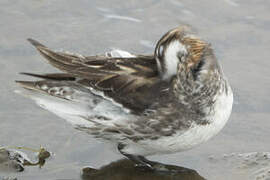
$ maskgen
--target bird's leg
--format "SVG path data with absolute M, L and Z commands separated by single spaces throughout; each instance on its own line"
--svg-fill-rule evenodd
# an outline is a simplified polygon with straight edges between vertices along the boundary
M 118 146 L 118 150 L 119 152 L 130 160 L 134 162 L 135 163 L 135 167 L 145 170 L 154 170 L 153 166 L 154 164 L 154 162 L 148 160 L 144 157 L 139 155 L 134 155 L 123 152 L 123 147 L 124 149 L 125 145 L 121 143 L 119 143 Z
M 152 161 L 151 161 L 146 158 L 143 156 L 138 156 L 140 160 L 150 165 L 151 165 L 151 167 L 155 166 L 155 165 L 160 163 Z

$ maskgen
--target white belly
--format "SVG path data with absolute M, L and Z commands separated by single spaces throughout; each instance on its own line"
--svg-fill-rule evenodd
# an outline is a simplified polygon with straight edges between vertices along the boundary
M 212 114 L 208 118 L 211 123 L 204 125 L 198 125 L 194 123 L 189 129 L 184 132 L 179 132 L 171 136 L 162 137 L 155 141 L 151 140 L 144 140 L 138 147 L 138 144 L 133 144 L 124 151 L 134 154 L 146 155 L 161 154 L 166 154 L 178 152 L 187 150 L 208 140 L 219 132 L 225 125 L 228 120 L 231 113 L 233 101 L 233 93 L 229 87 L 229 91 L 228 95 L 224 94 L 218 96 L 214 105 L 214 110 Z

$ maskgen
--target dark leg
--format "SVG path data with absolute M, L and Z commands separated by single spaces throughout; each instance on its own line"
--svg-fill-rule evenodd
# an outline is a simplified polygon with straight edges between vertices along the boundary
M 124 144 L 120 143 L 119 142 L 118 147 L 119 152 L 130 160 L 134 162 L 135 163 L 135 167 L 145 170 L 154 170 L 153 166 L 155 165 L 155 162 L 150 161 L 145 158 L 145 157 L 138 155 L 136 155 L 128 154 L 122 151 L 125 146 Z

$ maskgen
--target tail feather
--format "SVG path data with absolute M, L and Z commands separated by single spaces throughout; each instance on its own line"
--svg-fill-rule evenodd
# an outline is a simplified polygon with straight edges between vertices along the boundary
M 52 112 L 71 123 L 76 127 L 84 127 L 93 135 L 100 131 L 109 138 L 113 138 L 111 136 L 112 128 L 121 125 L 126 126 L 127 123 L 135 119 L 134 115 L 129 113 L 129 110 L 124 107 L 105 94 L 103 89 L 99 91 L 99 87 L 92 88 L 92 84 L 96 84 L 98 82 L 107 81 L 108 77 L 111 78 L 118 76 L 119 71 L 128 73 L 128 70 L 125 71 L 120 69 L 117 65 L 112 62 L 106 63 L 104 58 L 101 65 L 86 63 L 92 61 L 79 55 L 53 51 L 37 41 L 32 39 L 27 39 L 51 65 L 67 73 L 44 74 L 22 73 L 22 74 L 39 78 L 43 80 L 35 81 L 16 81 L 23 89 L 17 92 L 31 98 L 40 106 Z M 117 55 L 121 56 L 124 52 L 117 51 Z M 100 59 L 93 56 L 92 60 L 96 61 Z M 126 83 L 125 78 L 123 84 L 124 86 Z M 112 56 L 116 56 L 112 52 Z M 134 81 L 126 81 L 130 83 Z M 100 130 L 94 130 L 95 128 Z
M 71 72 L 75 69 L 81 67 L 82 59 L 85 57 L 77 55 L 68 53 L 58 52 L 51 50 L 44 45 L 33 39 L 29 38 L 28 40 L 40 53 L 43 57 L 48 60 L 48 62 L 57 68 L 63 71 L 67 72 Z
M 87 97 L 88 95 L 91 96 L 89 90 L 80 85 L 75 82 L 71 81 L 61 81 L 47 80 L 43 80 L 41 81 L 16 81 L 19 85 L 25 89 L 35 91 L 40 93 L 45 94 L 59 98 L 74 101 L 76 101 L 80 99 L 81 95 Z
M 69 74 L 61 73 L 44 74 L 38 74 L 30 73 L 22 72 L 19 74 L 21 74 L 34 77 L 50 80 L 54 80 L 61 81 L 61 80 L 66 81 L 73 81 L 77 79 Z
M 36 90 L 35 86 L 36 88 L 36 82 L 30 81 L 14 81 L 17 83 L 22 87 L 25 89 L 32 90 Z
M 47 47 L 45 46 L 39 42 L 31 38 L 26 39 L 34 46 L 38 48 L 39 47 Z
M 48 110 L 62 118 L 65 119 L 76 127 L 94 127 L 98 124 L 104 128 L 114 126 L 114 123 L 124 122 L 132 117 L 128 118 L 126 112 L 120 107 L 116 105 L 112 102 L 103 98 L 102 96 L 97 95 L 93 93 L 88 89 L 87 89 L 73 81 L 62 81 L 45 80 L 41 81 L 15 81 L 26 90 L 21 90 L 16 92 L 30 98 L 34 100 L 37 104 L 43 108 Z

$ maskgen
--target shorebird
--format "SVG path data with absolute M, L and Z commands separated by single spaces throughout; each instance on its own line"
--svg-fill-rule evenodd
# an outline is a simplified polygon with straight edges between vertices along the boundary
M 153 164 L 144 157 L 148 155 L 174 153 L 190 149 L 206 141 L 215 135 L 223 128 L 230 116 L 233 102 L 233 94 L 229 84 L 223 73 L 210 44 L 192 33 L 184 27 L 178 27 L 169 31 L 158 41 L 153 55 L 135 55 L 125 51 L 115 50 L 104 55 L 90 56 L 61 52 L 51 50 L 34 39 L 28 39 L 31 43 L 50 64 L 64 72 L 65 73 L 43 74 L 22 73 L 31 76 L 44 79 L 37 81 L 16 81 L 26 90 L 22 92 L 33 99 L 39 105 L 72 123 L 76 129 L 86 132 L 95 138 L 106 140 L 115 144 L 121 154 L 135 162 L 138 166 L 152 168 Z

